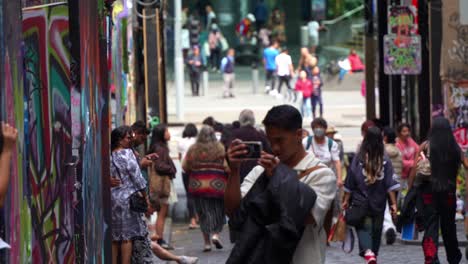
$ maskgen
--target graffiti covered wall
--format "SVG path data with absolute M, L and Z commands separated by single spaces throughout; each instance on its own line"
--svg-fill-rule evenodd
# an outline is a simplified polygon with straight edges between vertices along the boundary
M 25 106 L 24 101 L 27 96 L 24 91 L 23 80 L 21 37 L 21 19 L 21 2 L 17 1 L 0 1 L 2 10 L 0 35 L 2 50 L 1 48 L 2 55 L 0 59 L 2 71 L 0 75 L 2 91 L 0 92 L 1 100 L 2 120 L 14 125 L 18 130 L 19 134 L 17 146 L 16 150 L 13 154 L 9 191 L 3 212 L 4 232 L 4 239 L 11 245 L 12 249 L 8 251 L 8 256 L 2 256 L 1 263 L 28 263 L 31 258 L 31 236 L 28 205 L 26 197 L 28 184 L 27 177 L 25 142 L 27 138 L 26 134 L 25 123 L 27 124 L 27 115 L 25 115 Z
M 24 67 L 25 75 L 25 89 L 28 95 L 28 140 L 27 149 L 28 173 L 27 196 L 32 228 L 32 256 L 34 263 L 74 263 L 73 224 L 74 217 L 73 202 L 74 180 L 67 165 L 71 157 L 71 132 L 70 69 L 68 7 L 62 4 L 36 8 L 30 8 L 23 10 Z
M 104 2 L 92 0 L 79 0 L 80 51 L 81 115 L 82 136 L 81 151 L 81 174 L 78 178 L 82 187 L 80 201 L 82 226 L 80 231 L 76 235 L 84 245 L 79 249 L 85 251 L 79 253 L 83 258 L 84 263 L 102 263 L 110 257 L 110 243 L 106 243 L 106 237 L 109 237 L 110 213 L 110 206 L 103 206 L 110 203 L 109 189 L 102 186 L 109 186 L 109 178 L 102 175 L 108 175 L 109 161 L 109 134 L 110 120 L 108 108 L 109 94 L 107 79 L 106 58 L 106 46 L 105 37 L 106 28 L 104 16 Z

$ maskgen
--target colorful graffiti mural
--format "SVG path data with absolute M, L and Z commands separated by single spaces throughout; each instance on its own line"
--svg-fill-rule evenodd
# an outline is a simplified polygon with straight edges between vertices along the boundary
M 12 247 L 8 255 L 1 256 L 0 263 L 27 263 L 31 259 L 30 254 L 31 250 L 30 245 L 31 238 L 30 233 L 29 211 L 27 201 L 25 197 L 27 183 L 25 142 L 27 138 L 25 134 L 26 130 L 25 125 L 27 117 L 25 113 L 24 101 L 25 95 L 23 83 L 23 79 L 21 39 L 21 27 L 17 26 L 21 24 L 21 3 L 17 1 L 0 1 L 1 5 L 2 13 L 0 17 L 1 25 L 0 29 L 1 49 L 2 55 L 0 59 L 2 72 L 0 77 L 2 90 L 0 93 L 1 99 L 2 120 L 6 120 L 8 123 L 13 124 L 17 127 L 19 134 L 17 148 L 13 155 L 10 186 L 8 198 L 6 202 L 2 217 L 4 221 L 3 232 L 3 237 Z
M 106 237 L 109 238 L 110 207 L 103 204 L 110 204 L 109 188 L 102 188 L 109 185 L 108 169 L 109 165 L 109 148 L 108 150 L 110 120 L 108 108 L 109 96 L 109 91 L 107 83 L 108 76 L 106 66 L 106 44 L 105 39 L 106 25 L 104 17 L 104 1 L 82 0 L 79 3 L 80 51 L 81 114 L 82 138 L 80 157 L 82 157 L 81 168 L 81 174 L 77 178 L 82 187 L 80 201 L 80 216 L 82 223 L 80 230 L 76 230 L 76 239 L 83 242 L 79 253 L 83 258 L 84 263 L 104 263 L 105 259 L 110 257 L 110 243 L 106 243 Z
M 69 36 L 68 7 L 62 4 L 27 9 L 23 10 L 23 27 L 25 82 L 25 86 L 28 96 L 28 102 L 29 122 L 27 127 L 29 136 L 28 152 L 28 200 L 33 234 L 32 247 L 32 257 L 35 263 L 74 263 L 73 224 L 74 217 L 73 204 L 74 179 L 70 176 L 68 164 L 71 157 L 71 140 L 70 59 L 68 40 Z

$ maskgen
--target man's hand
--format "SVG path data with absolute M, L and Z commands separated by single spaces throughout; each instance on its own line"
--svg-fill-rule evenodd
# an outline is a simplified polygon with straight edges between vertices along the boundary
M 337 184 L 336 182 L 338 188 L 342 188 L 344 185 L 344 183 L 342 179 L 340 178 L 338 178 L 337 180 Z
M 231 170 L 238 170 L 242 161 L 241 156 L 247 154 L 248 152 L 246 145 L 242 143 L 242 141 L 238 139 L 235 139 L 231 144 L 227 152 L 228 159 Z
M 397 216 L 397 206 L 396 204 L 392 204 L 390 207 L 390 209 L 392 217 L 393 218 L 395 219 Z
M 110 186 L 113 187 L 117 187 L 121 185 L 121 180 L 117 178 L 113 177 L 111 177 L 110 180 Z
M 258 162 L 259 165 L 265 168 L 265 172 L 268 177 L 270 177 L 273 175 L 274 171 L 279 164 L 280 162 L 280 160 L 275 156 L 267 153 L 263 151 L 262 152 L 261 156 Z
M 13 127 L 8 124 L 2 122 L 1 125 L 2 132 L 3 138 L 3 145 L 4 151 L 11 151 L 14 147 L 17 139 L 18 133 L 17 129 Z
M 348 209 L 349 205 L 349 201 L 348 200 L 344 200 L 342 203 L 342 209 L 344 210 Z

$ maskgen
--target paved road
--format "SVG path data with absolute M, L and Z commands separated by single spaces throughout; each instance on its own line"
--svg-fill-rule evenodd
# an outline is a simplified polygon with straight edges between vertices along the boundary
M 229 255 L 230 250 L 232 246 L 227 243 L 228 239 L 228 231 L 223 231 L 222 238 L 225 243 L 225 249 L 204 254 L 201 250 L 203 246 L 201 234 L 199 230 L 189 231 L 185 225 L 175 225 L 173 231 L 173 242 L 176 248 L 176 254 L 191 255 L 200 257 L 200 264 L 217 264 L 224 263 Z M 420 246 L 410 245 L 405 245 L 398 242 L 392 246 L 382 245 L 380 252 L 379 263 L 403 264 L 419 264 L 423 263 L 423 254 Z M 348 264 L 365 263 L 358 255 L 357 248 L 357 240 L 353 252 L 349 254 L 344 253 L 341 249 L 340 244 L 334 242 L 327 250 L 326 264 Z M 447 263 L 445 251 L 443 248 L 439 248 L 439 256 L 442 263 Z M 459 236 L 461 239 L 462 229 L 459 228 Z M 463 247 L 462 252 L 464 253 Z

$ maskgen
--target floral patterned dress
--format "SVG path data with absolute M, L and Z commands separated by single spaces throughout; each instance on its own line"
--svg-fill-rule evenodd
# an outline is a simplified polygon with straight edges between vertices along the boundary
M 111 176 L 121 179 L 121 185 L 111 189 L 112 221 L 112 241 L 125 241 L 134 239 L 140 237 L 146 237 L 148 233 L 147 228 L 143 219 L 143 214 L 132 211 L 129 204 L 130 196 L 135 192 L 139 190 L 145 189 L 147 184 L 141 173 L 140 167 L 132 150 L 130 149 L 117 150 L 111 154 Z

